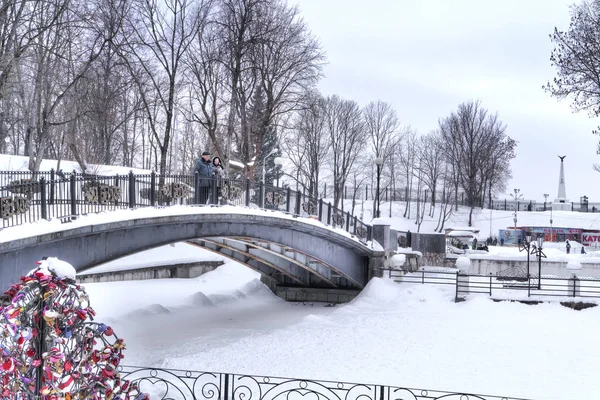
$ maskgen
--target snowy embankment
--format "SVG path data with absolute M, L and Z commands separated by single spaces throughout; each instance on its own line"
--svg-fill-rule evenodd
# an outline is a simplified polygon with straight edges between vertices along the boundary
M 598 308 L 576 311 L 554 304 L 527 305 L 507 302 L 495 303 L 485 296 L 474 296 L 461 303 L 454 303 L 454 288 L 444 286 L 397 284 L 385 279 L 374 279 L 355 301 L 346 305 L 330 308 L 317 303 L 312 307 L 282 302 L 257 280 L 258 274 L 231 262 L 196 279 L 86 284 L 99 319 L 111 323 L 128 344 L 125 364 L 148 365 L 186 369 L 375 383 L 453 391 L 464 391 L 539 399 L 594 399 L 600 388 L 594 374 L 600 355 L 595 342 L 600 326 L 600 312 Z

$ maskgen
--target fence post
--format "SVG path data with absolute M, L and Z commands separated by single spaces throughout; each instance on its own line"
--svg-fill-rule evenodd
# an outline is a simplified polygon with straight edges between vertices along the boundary
M 368 200 L 368 185 L 369 184 L 365 185 L 365 200 Z
M 425 271 L 424 270 L 420 271 L 422 272 L 422 284 L 426 283 L 424 281 L 424 275 Z
M 298 216 L 300 215 L 301 209 L 302 194 L 300 191 L 296 191 L 296 196 L 295 211 L 295 215 Z
M 211 203 L 214 205 L 218 205 L 219 200 L 218 199 L 218 183 L 219 185 L 218 177 L 214 176 L 211 179 L 212 188 L 212 192 L 211 195 L 212 199 Z
M 264 203 L 265 192 L 264 184 L 261 179 L 261 181 L 259 183 L 259 208 L 263 209 L 265 204 Z
M 328 203 L 327 220 L 327 225 L 331 225 L 331 219 L 332 207 L 331 202 Z
M 350 214 L 348 211 L 346 214 L 346 231 L 349 232 L 350 224 Z
M 222 400 L 229 400 L 230 396 L 229 395 L 229 374 L 224 374 L 224 388 L 222 396 Z
M 246 191 L 245 202 L 245 206 L 248 207 L 250 206 L 250 186 L 251 184 L 250 179 L 247 179 L 246 182 Z
M 54 204 L 55 190 L 55 170 L 52 168 L 50 172 L 50 193 L 49 204 Z
M 39 181 L 40 187 L 41 209 L 41 218 L 43 219 L 47 219 L 47 214 L 46 193 L 46 179 L 42 176 Z
M 354 221 L 353 234 L 356 235 L 357 231 L 357 218 L 358 217 L 354 216 Z
M 323 202 L 322 197 L 320 200 L 319 198 L 318 213 L 318 219 L 321 223 L 322 221 L 322 214 Z
M 135 208 L 135 177 L 132 170 L 131 172 L 130 170 L 129 177 L 129 187 L 128 194 L 129 208 L 132 208 L 131 209 Z
M 151 171 L 150 191 L 150 203 L 154 208 L 156 201 L 156 175 L 155 171 Z M 196 188 L 195 192 L 195 196 L 199 195 L 198 194 L 198 190 Z M 196 177 L 198 175 L 197 171 L 196 173 Z M 198 187 L 197 184 L 196 187 Z
M 456 279 L 455 288 L 455 301 L 458 301 L 459 287 L 458 282 L 459 282 L 458 278 L 459 272 L 458 270 L 455 275 Z
M 289 213 L 290 213 L 291 207 L 291 203 L 290 205 L 291 199 L 291 190 L 289 186 L 288 187 L 286 191 L 286 212 Z
M 120 175 L 116 174 L 114 180 L 114 186 L 117 188 L 119 188 L 119 176 Z M 119 198 L 114 197 L 116 198 L 114 199 L 115 207 L 118 207 L 119 205 Z
M 71 216 L 73 216 L 77 215 L 76 200 L 76 181 L 75 172 L 74 170 L 70 177 L 70 194 L 71 200 L 70 198 L 71 208 Z
M 490 273 L 489 281 L 490 285 L 490 296 L 492 296 L 492 273 Z
M 528 296 L 529 298 L 531 294 L 530 275 L 530 274 L 527 275 L 528 283 Z

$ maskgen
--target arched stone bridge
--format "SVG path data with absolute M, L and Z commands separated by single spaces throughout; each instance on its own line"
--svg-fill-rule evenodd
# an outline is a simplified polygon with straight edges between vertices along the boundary
M 198 213 L 142 217 L 134 219 L 68 228 L 69 224 L 62 225 L 59 231 L 0 243 L 0 283 L 4 288 L 17 281 L 19 277 L 34 267 L 34 262 L 45 256 L 56 256 L 71 263 L 81 272 L 102 263 L 152 248 L 176 242 L 187 241 L 235 260 L 261 273 L 264 282 L 274 290 L 278 287 L 343 289 L 361 290 L 383 258 L 385 252 L 374 250 L 348 233 L 317 225 L 303 218 L 292 218 L 284 214 L 267 212 L 263 215 L 243 212 L 229 213 L 200 207 Z

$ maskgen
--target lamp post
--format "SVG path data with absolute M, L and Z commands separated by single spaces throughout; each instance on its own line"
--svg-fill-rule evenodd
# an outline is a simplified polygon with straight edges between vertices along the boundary
M 543 252 L 543 246 L 544 240 L 541 236 L 537 238 L 537 246 L 532 249 L 534 250 L 531 250 L 531 254 L 535 254 L 538 258 L 538 290 L 542 289 L 541 288 L 541 270 L 542 270 L 541 266 L 541 262 L 542 258 L 546 258 L 546 256 Z
M 523 241 L 522 245 L 519 246 L 519 251 L 526 251 L 527 253 L 527 278 L 529 282 L 530 272 L 530 259 L 531 243 L 532 235 L 531 237 L 531 232 L 527 232 L 526 238 L 527 239 Z
M 380 186 L 381 168 L 384 162 L 383 158 L 379 157 L 375 159 L 375 163 L 377 166 L 377 174 L 376 178 L 377 178 L 376 199 L 376 218 L 380 218 Z
M 277 185 L 275 186 L 279 187 L 279 171 L 281 168 L 283 164 L 283 158 L 281 157 L 276 157 L 274 160 L 277 170 Z
M 280 149 L 276 148 L 275 148 L 264 157 L 263 161 L 262 176 L 262 181 L 264 185 L 265 183 L 265 177 L 266 173 L 267 161 L 268 157 L 269 157 L 275 153 Z
M 514 199 L 515 204 L 514 205 L 514 218 L 513 216 L 515 244 L 516 245 L 518 244 L 517 239 L 517 233 L 516 229 L 517 223 L 518 199 L 522 197 L 521 193 L 519 195 L 520 189 L 515 188 L 514 191 L 514 196 L 512 193 L 510 194 Z

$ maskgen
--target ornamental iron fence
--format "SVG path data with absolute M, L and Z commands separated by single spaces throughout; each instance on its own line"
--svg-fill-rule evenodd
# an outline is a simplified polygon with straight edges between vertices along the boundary
M 125 366 L 118 366 L 122 378 L 137 384 L 141 392 L 148 394 L 151 399 L 188 400 L 424 400 L 428 399 L 461 400 L 527 400 L 515 397 L 449 392 L 434 390 L 398 387 L 381 385 L 326 381 L 219 373 Z
M 456 299 L 461 299 L 469 294 L 504 295 L 509 298 L 514 298 L 538 296 L 545 297 L 596 298 L 600 298 L 600 279 L 574 276 L 568 278 L 542 275 L 541 280 L 538 275 L 520 276 L 490 275 L 465 274 L 458 271 L 431 271 L 423 270 L 407 273 L 400 269 L 384 269 L 388 277 L 399 283 L 410 283 L 444 285 L 454 286 Z M 509 295 L 518 292 L 516 296 Z
M 315 219 L 331 227 L 343 229 L 364 242 L 372 239 L 372 227 L 348 212 L 335 207 L 329 202 L 309 196 L 302 192 L 244 179 L 205 178 L 198 175 L 179 175 L 133 174 L 108 176 L 71 173 L 42 172 L 35 174 L 21 171 L 15 172 L 0 171 L 0 216 L 3 228 L 44 220 L 57 219 L 67 222 L 79 216 L 106 211 L 147 207 L 182 205 L 193 206 L 210 205 L 214 206 L 228 205 L 279 211 L 297 216 Z

